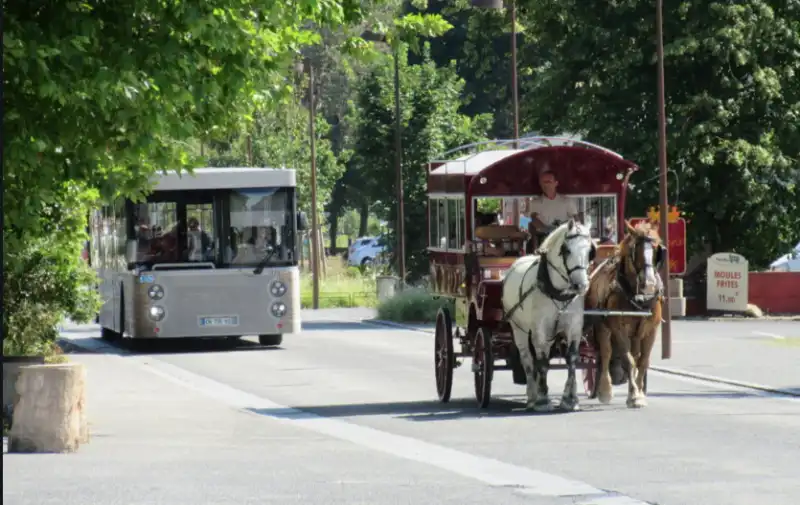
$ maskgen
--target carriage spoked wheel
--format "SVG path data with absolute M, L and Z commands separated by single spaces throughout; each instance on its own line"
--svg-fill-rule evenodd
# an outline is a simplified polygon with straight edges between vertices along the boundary
M 491 330 L 484 328 L 480 328 L 477 332 L 473 349 L 473 367 L 476 399 L 480 408 L 487 408 L 490 402 L 491 396 L 491 386 L 494 368 L 494 359 L 492 345 L 492 339 Z
M 452 319 L 448 310 L 443 308 L 437 312 L 435 335 L 435 366 L 437 393 L 439 398 L 442 403 L 446 403 L 450 400 L 453 378 L 453 371 L 455 362 L 452 327 Z
M 582 358 L 584 365 L 582 372 L 583 376 L 584 389 L 588 399 L 594 399 L 597 397 L 600 380 L 600 373 L 601 367 L 594 356 L 590 357 Z

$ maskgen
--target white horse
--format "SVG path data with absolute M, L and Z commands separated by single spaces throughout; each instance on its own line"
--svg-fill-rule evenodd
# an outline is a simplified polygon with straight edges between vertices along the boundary
M 574 411 L 580 410 L 577 392 L 576 367 L 584 320 L 584 298 L 588 290 L 590 281 L 588 267 L 596 252 L 589 228 L 571 218 L 549 234 L 535 255 L 524 256 L 515 261 L 507 271 L 503 281 L 502 300 L 505 316 L 511 325 L 515 343 L 520 353 L 521 363 L 527 378 L 527 407 L 536 411 L 548 411 L 552 409 L 548 396 L 547 374 L 551 349 L 559 332 L 563 332 L 567 339 L 567 355 L 568 375 L 560 406 L 563 410 Z

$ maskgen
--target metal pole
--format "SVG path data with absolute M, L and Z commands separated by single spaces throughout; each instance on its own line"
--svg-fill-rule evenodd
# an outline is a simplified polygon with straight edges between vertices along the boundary
M 660 218 L 661 228 L 660 233 L 665 245 L 665 257 L 662 268 L 661 274 L 664 284 L 664 310 L 661 340 L 662 344 L 662 359 L 669 359 L 671 355 L 671 322 L 669 276 L 669 261 L 668 246 L 669 242 L 668 221 L 667 174 L 666 134 L 664 60 L 663 39 L 663 0 L 657 0 L 657 51 L 658 71 L 659 145 L 660 193 Z
M 518 148 L 519 129 L 519 115 L 518 92 L 517 54 L 516 12 L 515 1 L 511 0 L 510 8 L 511 12 L 511 38 L 512 82 L 513 117 L 513 121 L 514 149 Z
M 401 289 L 405 285 L 406 279 L 405 250 L 404 215 L 404 198 L 402 168 L 402 152 L 401 129 L 400 102 L 399 47 L 399 42 L 394 50 L 394 77 L 395 111 L 395 160 L 397 195 L 398 204 L 397 209 L 397 231 L 398 235 L 397 242 L 398 251 L 397 258 Z
M 312 226 L 311 241 L 312 257 L 313 309 L 319 309 L 319 252 L 318 235 L 317 196 L 315 134 L 315 98 L 313 66 L 309 60 L 308 64 L 309 72 L 309 109 L 311 164 L 311 206 Z
M 517 141 L 519 138 L 519 117 L 517 60 L 516 11 L 515 0 L 511 0 L 510 4 L 511 26 L 511 66 L 513 114 L 513 121 L 514 149 L 518 149 L 519 145 Z M 519 211 L 519 199 L 514 197 L 512 207 L 512 217 L 514 225 L 519 225 L 520 220 Z

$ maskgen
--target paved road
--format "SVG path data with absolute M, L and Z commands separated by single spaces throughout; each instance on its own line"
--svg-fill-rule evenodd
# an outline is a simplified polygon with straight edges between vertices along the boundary
M 650 407 L 635 412 L 624 407 L 624 386 L 608 407 L 584 398 L 582 413 L 539 415 L 523 412 L 523 388 L 513 385 L 509 372 L 498 372 L 493 383 L 497 401 L 483 414 L 475 409 L 468 365 L 457 370 L 452 402 L 444 406 L 435 402 L 431 337 L 426 333 L 359 323 L 357 311 L 323 311 L 307 316 L 304 333 L 288 338 L 281 349 L 268 350 L 246 341 L 235 347 L 210 343 L 172 344 L 150 354 L 75 356 L 89 366 L 93 442 L 71 456 L 4 456 L 4 502 L 12 504 L 200 504 L 291 503 L 316 504 L 433 504 L 453 500 L 461 504 L 608 505 L 655 503 L 662 505 L 751 505 L 757 502 L 794 505 L 800 495 L 797 466 L 800 461 L 800 399 L 770 396 L 766 393 L 655 373 L 649 380 Z M 674 358 L 659 365 L 691 367 L 714 361 L 714 353 L 731 353 L 722 360 L 747 364 L 702 372 L 773 385 L 800 387 L 799 346 L 749 338 L 753 332 L 771 333 L 789 340 L 797 336 L 797 324 L 681 322 L 676 328 Z M 564 372 L 552 372 L 550 383 L 553 399 L 562 389 Z M 97 341 L 80 341 L 88 335 L 71 333 L 75 342 L 96 347 Z M 747 375 L 755 367 L 762 374 Z

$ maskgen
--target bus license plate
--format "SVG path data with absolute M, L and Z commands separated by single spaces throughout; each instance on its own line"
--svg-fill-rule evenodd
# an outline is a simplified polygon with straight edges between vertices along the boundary
M 238 326 L 238 316 L 214 316 L 212 317 L 201 317 L 199 321 L 201 327 L 220 326 Z

